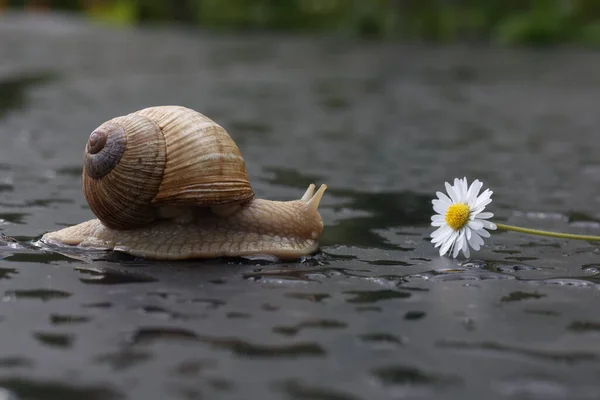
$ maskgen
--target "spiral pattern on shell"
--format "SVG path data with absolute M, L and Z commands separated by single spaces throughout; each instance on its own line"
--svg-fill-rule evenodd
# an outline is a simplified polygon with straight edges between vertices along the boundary
M 115 118 L 103 124 L 91 133 L 84 153 L 83 190 L 92 212 L 108 227 L 119 229 L 135 228 L 151 223 L 157 216 L 159 207 L 167 205 L 206 206 L 244 202 L 251 199 L 254 195 L 249 182 L 243 158 L 238 148 L 225 130 L 207 117 L 193 110 L 178 106 L 149 107 L 125 116 Z
M 84 156 L 83 189 L 92 212 L 106 225 L 112 228 L 123 229 L 142 226 L 151 222 L 156 218 L 156 212 L 151 205 L 152 199 L 156 196 L 162 177 L 166 158 L 164 139 L 159 128 L 148 119 L 131 114 L 127 116 L 116 118 L 102 125 L 91 134 Z
M 86 149 L 86 156 L 84 157 L 85 169 L 91 178 L 98 179 L 109 173 L 119 162 L 125 149 L 127 141 L 124 130 L 121 126 L 111 123 L 106 123 L 99 127 L 90 135 Z

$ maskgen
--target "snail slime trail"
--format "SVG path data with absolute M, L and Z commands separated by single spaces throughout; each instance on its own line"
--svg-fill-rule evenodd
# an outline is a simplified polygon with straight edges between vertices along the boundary
M 82 178 L 83 191 L 91 210 L 97 218 L 68 228 L 45 234 L 41 241 L 54 244 L 113 249 L 141 257 L 160 260 L 270 255 L 286 261 L 316 252 L 324 225 L 317 208 L 327 187 L 323 184 L 315 193 L 315 185 L 311 184 L 299 200 L 281 202 L 255 198 L 240 150 L 224 128 L 199 112 L 180 106 L 160 106 L 147 108 L 106 122 L 92 132 L 85 148 Z

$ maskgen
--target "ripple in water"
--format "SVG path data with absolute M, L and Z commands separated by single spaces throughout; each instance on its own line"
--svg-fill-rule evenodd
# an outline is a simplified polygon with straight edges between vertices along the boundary
M 9 268 L 0 268 L 0 280 L 11 279 L 14 275 L 18 274 L 18 270 L 17 269 Z
M 406 320 L 418 320 L 423 319 L 426 315 L 427 314 L 423 311 L 409 311 L 405 313 L 404 318 Z
M 76 261 L 71 258 L 55 253 L 36 252 L 34 253 L 21 253 L 13 254 L 4 258 L 4 261 L 15 262 L 23 262 L 43 264 L 56 264 L 62 262 L 72 263 Z
M 579 397 L 561 383 L 559 377 L 547 377 L 541 376 L 529 375 L 527 376 L 517 376 L 505 378 L 494 384 L 497 391 L 505 395 L 515 398 L 541 398 L 545 399 L 556 398 L 560 399 L 575 398 Z
M 559 278 L 537 279 L 533 279 L 527 280 L 527 282 L 555 286 L 559 286 L 581 288 L 586 288 L 584 289 L 593 288 L 598 288 L 600 285 L 600 280 L 595 277 L 584 277 L 579 279 L 573 278 Z
M 187 360 L 180 363 L 174 368 L 173 373 L 176 375 L 184 377 L 196 377 L 202 374 L 206 370 L 214 369 L 217 365 L 216 361 L 212 360 Z
M 287 336 L 293 336 L 297 335 L 300 331 L 309 328 L 313 328 L 326 330 L 335 329 L 339 329 L 347 327 L 346 323 L 334 320 L 326 319 L 316 319 L 312 320 L 305 321 L 293 326 L 282 326 L 272 328 L 273 332 L 281 334 Z
M 286 293 L 285 296 L 286 297 L 294 299 L 298 299 L 305 300 L 313 302 L 321 303 L 322 301 L 331 297 L 329 294 L 323 293 Z
M 290 399 L 297 400 L 359 400 L 360 398 L 354 395 L 337 390 L 326 388 L 325 387 L 311 386 L 299 382 L 294 380 L 288 380 L 286 381 L 277 383 L 273 385 L 273 388 L 282 391 L 288 395 Z
M 382 301 L 397 299 L 404 299 L 410 297 L 411 293 L 407 292 L 391 290 L 378 290 L 374 291 L 347 291 L 343 293 L 355 295 L 353 297 L 346 300 L 349 303 L 372 303 Z
M 0 378 L 0 386 L 8 389 L 16 394 L 21 399 L 50 399 L 73 400 L 79 400 L 83 399 L 90 400 L 120 400 L 126 398 L 122 394 L 108 387 L 104 384 L 95 386 L 79 386 L 61 382 L 44 381 L 24 378 L 11 377 L 9 378 Z
M 512 302 L 525 300 L 530 299 L 539 299 L 544 297 L 547 295 L 534 292 L 513 291 L 515 292 L 512 292 L 508 295 L 501 298 L 500 301 L 505 302 Z
M 75 337 L 74 335 L 58 333 L 38 332 L 33 334 L 34 338 L 43 344 L 50 347 L 67 349 L 72 347 Z
M 18 300 L 27 299 L 35 299 L 45 301 L 68 298 L 73 294 L 65 291 L 46 289 L 34 289 L 32 290 L 9 290 L 5 292 L 4 296 L 4 300 L 10 300 L 14 299 Z
M 401 387 L 405 390 L 407 395 L 414 391 L 419 392 L 423 391 L 418 389 L 432 389 L 440 387 L 444 387 L 461 383 L 460 379 L 456 377 L 445 375 L 427 372 L 415 367 L 403 365 L 391 365 L 393 366 L 380 367 L 373 370 L 372 373 L 384 386 L 392 386 L 396 388 Z
M 57 326 L 64 325 L 72 325 L 90 322 L 92 319 L 91 317 L 79 315 L 54 314 L 50 316 L 50 323 Z
M 172 311 L 165 308 L 153 305 L 147 305 L 139 308 L 140 311 L 146 314 L 156 317 L 164 319 L 177 320 L 184 320 L 191 319 L 193 316 Z
M 441 340 L 436 343 L 437 347 L 444 348 L 468 350 L 482 350 L 491 354 L 496 353 L 512 354 L 547 360 L 557 362 L 565 362 L 571 364 L 582 362 L 597 362 L 600 358 L 598 354 L 594 352 L 578 351 L 553 351 L 542 349 L 531 349 L 515 347 L 495 342 L 471 342 L 463 341 Z
M 129 271 L 103 268 L 96 268 L 78 267 L 74 269 L 83 274 L 89 275 L 89 277 L 84 278 L 80 278 L 81 283 L 89 284 L 112 285 L 119 284 L 146 283 L 158 281 L 156 279 L 148 275 Z
M 406 275 L 402 277 L 405 281 L 410 282 L 417 279 L 436 282 L 437 281 L 445 282 L 448 281 L 472 281 L 495 280 L 505 280 L 516 279 L 515 277 L 507 274 L 482 270 L 466 268 L 450 268 L 446 269 L 441 269 L 428 271 Z
M 568 329 L 575 332 L 585 333 L 586 332 L 600 332 L 600 322 L 588 321 L 574 321 L 566 328 Z
M 325 350 L 319 345 L 315 343 L 297 343 L 286 345 L 265 345 L 253 344 L 237 338 L 228 338 L 212 337 L 199 335 L 192 331 L 186 329 L 166 327 L 161 327 L 157 328 L 142 328 L 137 330 L 132 336 L 129 342 L 133 345 L 139 345 L 152 343 L 158 341 L 188 341 L 205 343 L 214 347 L 228 350 L 239 356 L 257 358 L 289 358 L 322 356 L 326 354 Z
M 119 371 L 126 370 L 151 360 L 153 357 L 151 353 L 132 349 L 123 349 L 117 352 L 103 354 L 95 357 L 93 361 L 99 364 L 107 364 L 115 371 Z
M 338 276 L 347 277 L 363 277 L 359 275 L 355 272 L 370 272 L 365 270 L 360 271 L 343 268 L 339 268 L 325 267 L 326 268 L 306 269 L 300 269 L 292 268 L 286 269 L 260 270 L 242 275 L 245 279 L 266 281 L 276 283 L 287 280 L 292 281 L 315 282 L 322 278 L 329 278 Z
M 32 359 L 24 357 L 16 356 L 8 356 L 0 358 L 0 369 L 31 368 L 33 368 L 35 363 Z
M 370 333 L 368 334 L 364 334 L 359 336 L 359 338 L 362 342 L 371 344 L 379 347 L 390 348 L 395 348 L 403 345 L 405 341 L 405 338 L 400 338 L 394 335 L 387 333 Z

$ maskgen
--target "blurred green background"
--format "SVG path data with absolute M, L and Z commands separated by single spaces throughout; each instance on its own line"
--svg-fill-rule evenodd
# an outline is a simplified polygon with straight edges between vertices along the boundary
M 600 45 L 600 0 L 171 0 L 0 0 L 0 8 L 22 8 L 37 12 L 54 9 L 81 12 L 94 19 L 118 25 L 176 22 L 199 26 L 207 29 L 237 31 L 259 30 L 316 33 L 323 32 L 379 39 L 406 39 L 442 42 L 463 41 L 482 41 L 503 44 L 545 45 L 567 43 L 596 46 Z

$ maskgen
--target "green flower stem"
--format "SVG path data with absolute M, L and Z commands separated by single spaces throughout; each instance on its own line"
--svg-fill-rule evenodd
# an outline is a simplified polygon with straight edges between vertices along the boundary
M 536 235 L 542 236 L 546 236 L 565 239 L 583 240 L 590 241 L 600 241 L 600 236 L 586 235 L 571 234 L 555 232 L 533 229 L 524 228 L 505 224 L 495 223 L 498 228 L 504 230 L 517 232 Z

